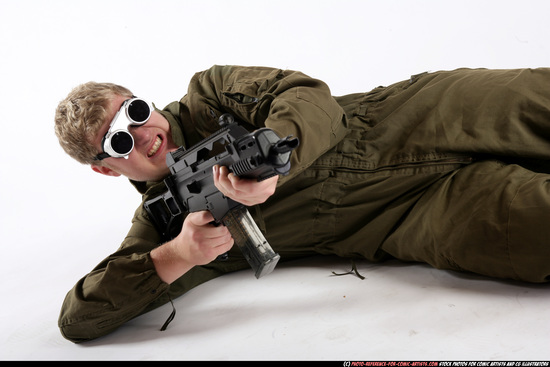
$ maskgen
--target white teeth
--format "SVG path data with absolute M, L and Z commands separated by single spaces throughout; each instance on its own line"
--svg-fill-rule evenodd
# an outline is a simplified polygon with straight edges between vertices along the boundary
M 150 157 L 154 155 L 158 150 L 162 143 L 162 139 L 158 136 L 157 136 L 156 140 L 153 146 L 149 152 L 147 153 L 148 157 Z

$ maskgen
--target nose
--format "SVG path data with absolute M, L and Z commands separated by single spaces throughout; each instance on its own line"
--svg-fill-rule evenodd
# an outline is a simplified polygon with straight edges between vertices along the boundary
M 143 124 L 134 124 L 128 125 L 128 130 L 131 131 L 135 130 L 140 127 L 142 127 L 145 123 Z
M 147 131 L 145 129 L 141 129 L 139 128 L 145 125 L 145 122 L 144 124 L 136 125 L 132 125 L 128 126 L 128 130 L 129 132 L 132 136 L 136 145 L 139 145 L 141 141 L 145 140 L 146 138 L 144 133 Z
M 149 119 L 141 123 L 133 123 L 128 125 L 128 130 L 130 131 L 138 129 L 138 128 L 143 126 L 147 124 L 148 123 L 150 119 Z

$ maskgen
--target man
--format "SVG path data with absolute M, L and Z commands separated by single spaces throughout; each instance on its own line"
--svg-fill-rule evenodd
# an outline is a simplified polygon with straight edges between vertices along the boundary
M 161 110 L 156 109 L 128 127 L 134 146 L 121 154 L 113 149 L 114 126 L 131 103 L 145 104 L 125 88 L 111 84 L 88 83 L 74 89 L 59 106 L 56 115 L 56 133 L 67 154 L 107 176 L 125 175 L 147 200 L 164 191 L 162 180 L 168 173 L 164 157 L 179 146 L 190 147 L 219 129 L 218 116 L 229 112 L 249 130 L 267 126 L 282 136 L 294 135 L 302 144 L 291 154 L 291 174 L 261 182 L 237 178 L 224 167 L 214 167 L 214 183 L 223 194 L 247 205 L 269 242 L 283 261 L 313 254 L 327 254 L 378 261 L 389 258 L 425 262 L 439 268 L 473 272 L 487 276 L 533 282 L 550 281 L 549 201 L 547 168 L 550 149 L 550 69 L 501 70 L 467 69 L 421 74 L 401 82 L 367 92 L 333 98 L 327 85 L 299 72 L 259 67 L 215 66 L 192 77 L 186 96 Z M 58 323 L 64 336 L 77 343 L 107 334 L 135 316 L 148 311 L 216 276 L 248 267 L 226 228 L 213 226 L 208 211 L 188 214 L 177 237 L 165 242 L 152 225 L 142 205 L 136 211 L 130 231 L 117 252 L 106 258 L 67 294 Z M 215 261 L 217 256 L 229 251 L 228 261 Z

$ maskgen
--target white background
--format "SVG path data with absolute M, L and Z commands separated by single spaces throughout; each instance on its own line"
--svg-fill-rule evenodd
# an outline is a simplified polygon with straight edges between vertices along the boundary
M 117 360 L 134 359 L 227 360 L 515 360 L 550 359 L 550 295 L 548 287 L 505 282 L 435 270 L 423 265 L 391 263 L 378 265 L 361 262 L 357 265 L 366 279 L 330 276 L 332 271 L 342 272 L 350 269 L 348 260 L 326 258 L 284 264 L 268 277 L 257 280 L 247 271 L 231 274 L 197 288 L 175 302 L 178 314 L 166 332 L 157 331 L 171 311 L 169 305 L 136 319 L 109 336 L 80 346 L 62 339 L 56 324 L 63 297 L 76 281 L 117 248 L 130 225 L 130 218 L 141 199 L 124 178 L 106 178 L 71 160 L 59 147 L 52 128 L 55 106 L 76 85 L 90 80 L 117 82 L 161 107 L 184 96 L 191 75 L 214 64 L 260 65 L 298 70 L 327 82 L 335 95 L 366 91 L 404 79 L 421 72 L 462 67 L 508 68 L 550 66 L 550 2 L 543 0 L 380 1 L 222 0 L 70 0 L 0 0 L 0 116 L 3 150 L 1 186 L 1 247 L 0 360 Z

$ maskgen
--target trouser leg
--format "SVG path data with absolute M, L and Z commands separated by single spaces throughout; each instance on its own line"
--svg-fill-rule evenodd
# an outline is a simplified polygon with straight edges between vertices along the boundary
M 550 68 L 545 69 L 491 70 L 478 69 L 474 70 L 464 69 L 427 74 L 377 90 L 365 96 L 364 108 L 348 113 L 360 117 L 371 130 L 366 137 L 377 144 L 370 149 L 379 152 L 380 159 L 375 164 L 382 166 L 409 159 L 418 159 L 434 154 L 486 156 L 540 160 L 548 160 L 550 152 Z
M 493 277 L 514 279 L 532 282 L 550 282 L 550 175 L 532 172 L 518 165 L 508 165 L 493 161 L 485 161 L 472 164 L 449 174 L 427 190 L 403 221 L 383 244 L 381 249 L 395 257 L 404 260 L 426 262 L 438 268 L 468 271 Z

